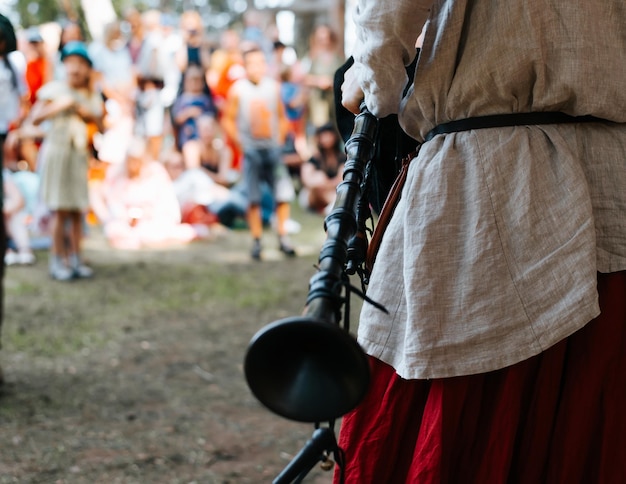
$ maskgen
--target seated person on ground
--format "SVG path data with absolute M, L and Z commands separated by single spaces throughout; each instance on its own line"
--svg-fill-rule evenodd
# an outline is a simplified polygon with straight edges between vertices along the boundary
M 197 226 L 181 223 L 181 211 L 172 182 L 162 164 L 149 158 L 145 144 L 141 139 L 134 139 L 129 148 L 125 162 L 119 165 L 114 165 L 109 168 L 105 179 L 97 192 L 93 193 L 92 204 L 94 212 L 103 225 L 105 234 L 112 247 L 124 249 L 138 249 L 144 247 L 161 247 L 173 244 L 189 243 L 193 240 L 208 236 L 208 227 L 201 225 Z
M 202 115 L 197 122 L 198 134 L 197 147 L 200 165 L 204 170 L 215 182 L 228 187 L 232 186 L 240 177 L 240 172 L 233 168 L 234 157 L 232 148 L 226 142 L 218 121 L 214 116 Z
M 198 65 L 190 65 L 184 73 L 182 81 L 182 88 L 171 109 L 171 114 L 175 131 L 176 143 L 183 154 L 187 168 L 196 168 L 201 164 L 198 149 L 191 141 L 198 140 L 199 136 L 197 123 L 199 118 L 204 115 L 215 116 L 217 111 L 209 89 L 206 83 L 204 73 Z
M 235 201 L 236 196 L 227 188 L 214 181 L 203 168 L 186 168 L 182 154 L 176 150 L 171 150 L 163 157 L 163 164 L 171 179 L 181 209 L 182 221 L 190 223 L 204 223 L 210 226 L 219 223 L 226 225 L 220 216 L 230 217 L 223 210 L 233 210 L 238 214 L 242 211 L 237 207 L 241 204 Z M 245 200 L 241 203 L 245 204 Z
M 316 153 L 301 167 L 301 177 L 302 189 L 299 195 L 300 205 L 315 212 L 328 214 L 332 208 L 336 197 L 336 188 L 343 178 L 343 169 L 346 157 L 341 144 L 341 139 L 334 126 L 329 123 L 317 128 L 315 136 Z

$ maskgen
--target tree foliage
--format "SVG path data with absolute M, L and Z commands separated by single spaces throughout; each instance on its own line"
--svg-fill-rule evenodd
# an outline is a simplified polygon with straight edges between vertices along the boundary
M 197 10 L 201 15 L 208 30 L 212 32 L 218 32 L 230 26 L 240 25 L 242 15 L 248 8 L 268 3 L 264 0 L 106 0 L 111 2 L 117 14 L 121 19 L 125 10 L 131 6 L 141 11 L 149 9 L 157 9 L 163 12 L 176 15 L 186 10 Z M 25 28 L 49 22 L 62 22 L 69 19 L 78 21 L 89 39 L 91 38 L 86 23 L 81 0 L 5 0 L 5 4 L 9 4 L 13 10 L 11 17 L 15 24 Z M 328 11 L 309 11 L 316 0 L 307 0 L 301 3 L 308 5 L 308 9 L 300 10 L 296 9 L 296 37 L 294 46 L 300 52 L 305 52 L 308 47 L 308 37 L 320 16 L 327 19 Z M 344 4 L 346 0 L 328 0 L 325 4 Z M 285 1 L 285 5 L 292 3 L 294 7 L 299 4 L 299 0 Z M 99 8 L 95 4 L 92 8 Z M 105 0 L 93 0 L 97 2 Z
M 215 22 L 225 24 L 231 22 L 239 16 L 247 4 L 247 0 L 111 0 L 116 12 L 121 15 L 126 8 L 135 7 L 141 11 L 154 8 L 171 13 L 179 13 L 185 10 L 194 9 L 200 12 L 209 25 Z M 45 1 L 33 0 L 12 0 L 13 8 L 18 15 L 21 26 L 27 27 L 44 23 L 66 19 L 80 20 L 84 18 L 80 0 L 49 0 Z
M 38 25 L 49 22 L 62 22 L 65 20 L 79 21 L 84 26 L 84 14 L 80 0 L 49 0 L 45 1 L 29 0 L 12 0 L 13 8 L 17 15 L 20 25 L 25 28 Z M 112 0 L 112 3 L 117 12 L 120 12 L 126 0 Z
M 55 1 L 38 2 L 33 0 L 16 0 L 14 7 L 19 17 L 20 23 L 23 27 L 27 27 L 51 21 L 58 20 L 62 15 L 62 8 L 59 2 Z

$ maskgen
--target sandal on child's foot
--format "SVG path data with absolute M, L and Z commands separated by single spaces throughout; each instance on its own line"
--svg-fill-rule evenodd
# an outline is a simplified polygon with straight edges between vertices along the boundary
M 50 269 L 50 274 L 53 279 L 60 281 L 69 281 L 73 279 L 74 275 L 73 271 L 65 265 L 56 265 Z
M 256 239 L 255 238 L 251 251 L 251 255 L 252 259 L 256 260 L 260 260 L 261 258 L 262 247 L 261 246 L 260 240 Z
M 73 272 L 74 277 L 79 278 L 89 278 L 93 277 L 94 272 L 92 268 L 84 264 L 76 254 L 69 255 L 70 266 Z
M 17 258 L 18 260 L 18 256 L 17 253 L 9 249 L 6 253 L 4 257 L 4 263 L 6 266 L 10 266 L 14 265 L 18 263 Z
M 296 255 L 296 252 L 287 237 L 284 236 L 279 238 L 279 248 L 281 252 L 282 252 L 286 255 L 292 257 Z
M 74 277 L 79 278 L 89 278 L 93 277 L 94 273 L 93 269 L 92 268 L 88 266 L 83 264 L 79 264 L 79 265 L 73 268 L 73 273 Z
M 17 263 L 20 265 L 30 265 L 34 264 L 36 260 L 35 256 L 32 252 L 28 252 L 24 251 L 23 252 L 19 252 L 17 255 Z

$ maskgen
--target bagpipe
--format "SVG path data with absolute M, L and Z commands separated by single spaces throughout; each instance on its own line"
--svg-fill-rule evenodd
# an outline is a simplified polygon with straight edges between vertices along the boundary
M 365 295 L 371 266 L 368 262 L 369 240 L 373 232 L 373 212 L 378 215 L 401 169 L 403 160 L 418 144 L 400 129 L 396 115 L 377 120 L 363 103 L 356 117 L 342 106 L 340 89 L 345 73 L 352 64 L 351 58 L 335 74 L 335 95 L 337 127 L 345 143 L 346 158 L 342 182 L 338 185 L 336 200 L 330 213 L 324 220 L 326 238 L 319 255 L 317 271 L 309 280 L 309 290 L 303 315 L 279 320 L 264 327 L 253 336 L 245 355 L 244 372 L 249 387 L 256 398 L 272 412 L 287 419 L 315 424 L 313 436 L 273 482 L 277 484 L 300 482 L 319 461 L 325 470 L 333 468 L 333 459 L 342 470 L 343 456 L 335 438 L 334 427 L 336 420 L 357 406 L 367 391 L 369 383 L 369 364 L 366 355 L 349 331 L 350 295 L 356 293 L 366 302 L 386 310 Z M 357 273 L 361 281 L 361 289 L 350 285 L 350 277 Z M 410 75 L 413 65 L 407 68 Z

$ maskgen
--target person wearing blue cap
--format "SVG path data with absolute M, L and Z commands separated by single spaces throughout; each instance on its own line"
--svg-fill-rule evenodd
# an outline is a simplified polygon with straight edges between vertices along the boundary
M 90 57 L 86 46 L 84 42 L 80 41 L 71 41 L 66 44 L 61 51 L 61 59 L 63 62 L 67 72 L 67 63 L 65 62 L 68 57 L 75 56 L 82 58 L 85 63 L 91 68 L 93 63 Z
M 101 95 L 91 88 L 92 63 L 85 44 L 79 41 L 73 41 L 66 44 L 61 51 L 61 58 L 65 69 L 66 79 L 49 82 L 40 89 L 37 102 L 32 109 L 33 122 L 37 125 L 45 121 L 49 123 L 47 134 L 41 149 L 41 192 L 44 203 L 52 213 L 52 243 L 49 262 L 50 276 L 56 280 L 67 281 L 77 277 L 92 277 L 93 271 L 80 260 L 80 245 L 82 233 L 83 213 L 89 207 L 87 178 L 88 164 L 90 155 L 89 126 L 102 131 L 103 103 Z

